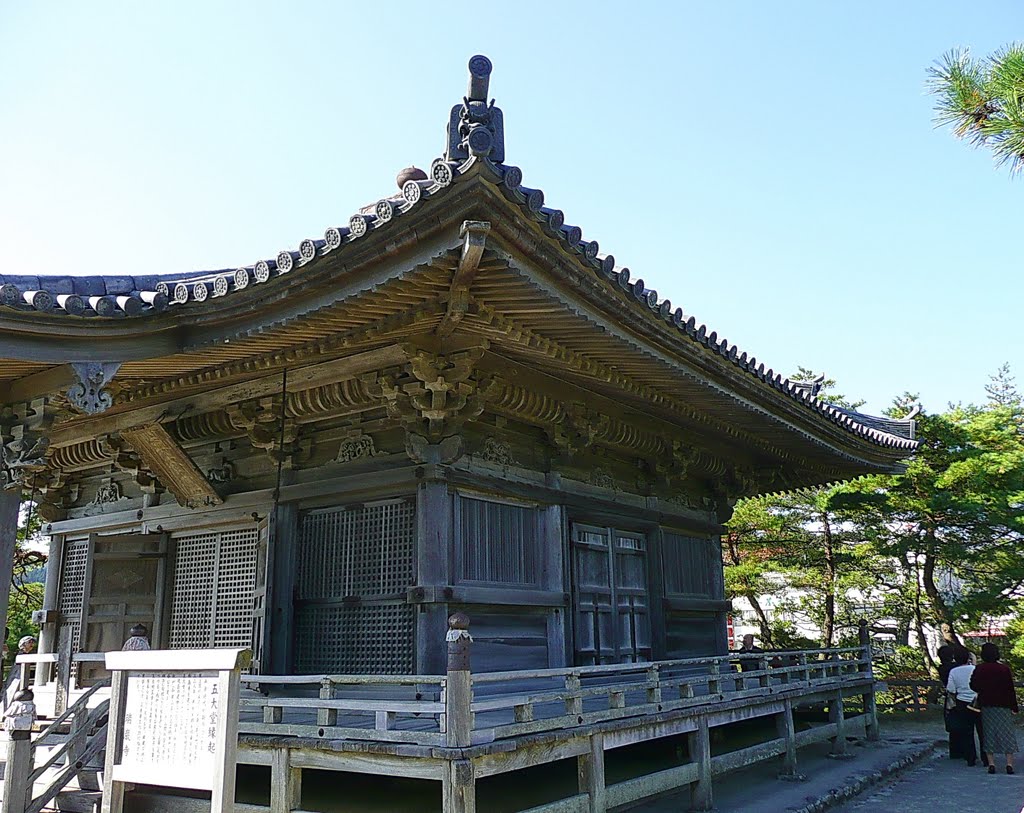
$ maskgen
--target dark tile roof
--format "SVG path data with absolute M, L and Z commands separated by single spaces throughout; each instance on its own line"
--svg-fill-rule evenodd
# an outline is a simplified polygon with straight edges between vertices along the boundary
M 329 227 L 321 239 L 307 238 L 294 250 L 281 251 L 277 257 L 234 269 L 174 275 L 69 277 L 0 275 L 0 306 L 80 317 L 140 317 L 236 293 L 293 272 L 376 231 L 393 228 L 402 215 L 428 199 L 445 194 L 475 165 L 481 164 L 504 195 L 560 243 L 563 250 L 613 284 L 639 308 L 649 310 L 683 335 L 839 426 L 884 447 L 912 451 L 918 444 L 913 438 L 913 421 L 900 421 L 863 415 L 825 403 L 817 397 L 817 388 L 810 383 L 790 381 L 742 351 L 650 289 L 627 268 L 618 267 L 613 256 L 602 254 L 597 241 L 584 239 L 580 226 L 566 224 L 563 211 L 547 206 L 542 190 L 525 186 L 521 169 L 489 159 L 498 145 L 504 153 L 501 113 L 497 107 L 487 108 L 497 115 L 488 126 L 487 111 L 463 114 L 460 125 L 459 108 L 471 109 L 487 96 L 486 81 L 463 104 L 453 107 L 449 129 L 449 148 L 445 156 L 434 161 L 425 180 L 407 180 L 398 193 L 356 211 L 345 226 Z M 487 140 L 473 137 L 489 126 L 494 130 Z

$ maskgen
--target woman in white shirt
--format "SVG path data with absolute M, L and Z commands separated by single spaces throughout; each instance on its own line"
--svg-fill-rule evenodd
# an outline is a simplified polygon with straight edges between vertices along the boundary
M 975 730 L 978 729 L 978 740 L 981 741 L 980 720 L 980 713 L 972 709 L 977 697 L 977 693 L 970 688 L 970 682 L 975 666 L 969 662 L 971 658 L 969 651 L 962 647 L 957 647 L 953 656 L 955 667 L 950 670 L 946 688 L 947 692 L 955 702 L 955 708 L 951 710 L 951 727 L 950 738 L 958 746 L 951 749 L 965 758 L 969 766 L 976 765 L 978 749 L 975 743 Z

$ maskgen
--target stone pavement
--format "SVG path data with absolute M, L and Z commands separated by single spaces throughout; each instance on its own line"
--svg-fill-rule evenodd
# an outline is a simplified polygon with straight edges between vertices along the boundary
M 833 809 L 837 813 L 942 813 L 946 811 L 984 811 L 988 813 L 1020 813 L 1024 807 L 1024 774 L 1009 776 L 1002 772 L 990 776 L 982 767 L 969 768 L 961 761 L 951 762 L 946 755 L 940 752 L 935 756 L 922 762 L 891 781 L 883 783 L 868 791 L 859 798 Z
M 946 736 L 940 720 L 918 720 L 905 717 L 894 722 L 882 721 L 882 742 L 850 744 L 851 759 L 831 760 L 827 743 L 812 745 L 798 750 L 799 772 L 807 777 L 803 782 L 780 781 L 776 777 L 779 766 L 778 760 L 770 760 L 714 780 L 714 800 L 717 813 L 783 813 L 801 810 L 830 794 L 880 771 L 885 771 L 896 762 L 927 750 L 927 746 Z M 689 791 L 684 791 L 630 808 L 637 813 L 677 813 L 689 809 Z M 902 797 L 890 794 L 884 808 L 833 807 L 829 809 L 870 813 L 883 810 L 887 813 L 916 813 L 918 808 L 905 807 Z M 988 813 L 1003 813 L 1002 808 L 973 808 L 968 800 L 968 804 L 940 806 L 934 802 L 919 809 L 931 813 L 954 810 L 958 813 L 983 809 Z M 1024 776 L 986 776 L 982 777 L 989 780 L 1019 780 L 1019 787 L 1024 793 Z M 871 798 L 872 794 L 884 790 L 888 785 L 884 782 L 869 789 L 863 798 Z M 981 779 L 982 769 L 976 767 L 974 779 Z M 946 801 L 957 797 L 946 791 Z M 1020 813 L 1020 804 L 1011 813 Z M 922 760 L 930 765 L 930 756 Z

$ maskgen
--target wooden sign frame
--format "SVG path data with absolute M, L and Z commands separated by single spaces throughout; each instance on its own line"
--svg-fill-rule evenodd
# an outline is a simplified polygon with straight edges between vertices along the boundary
M 112 652 L 105 654 L 106 667 L 112 675 L 102 806 L 101 813 L 123 813 L 125 785 L 137 783 L 157 786 L 211 790 L 211 813 L 233 813 L 234 807 L 240 680 L 240 671 L 251 664 L 252 654 L 249 649 L 212 649 L 208 650 L 163 650 Z M 193 704 L 185 714 L 175 715 L 175 724 L 154 732 L 149 729 L 167 716 L 168 697 Z M 191 762 L 160 761 L 152 756 L 154 752 L 193 754 Z M 204 759 L 200 760 L 193 750 L 199 742 L 206 742 Z M 139 754 L 141 742 L 145 746 L 136 760 L 124 760 L 125 753 Z M 131 707 L 137 716 L 126 725 L 126 713 Z M 129 747 L 125 748 L 127 730 Z

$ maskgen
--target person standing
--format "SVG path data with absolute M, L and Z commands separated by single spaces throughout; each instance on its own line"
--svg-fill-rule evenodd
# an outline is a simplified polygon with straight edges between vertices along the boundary
M 1005 755 L 1007 774 L 1014 774 L 1014 755 L 1017 749 L 1017 744 L 1012 715 L 1017 714 L 1019 710 L 1011 669 L 1000 661 L 1000 653 L 996 644 L 986 643 L 981 648 L 982 663 L 976 666 L 970 680 L 970 686 L 978 693 L 977 701 L 981 708 L 983 731 L 983 749 L 987 754 L 989 774 L 995 774 L 994 754 L 1000 753 Z
M 739 659 L 740 672 L 755 671 L 759 670 L 759 655 L 764 651 L 755 645 L 755 638 L 753 634 L 745 634 L 742 639 L 742 645 L 737 651 L 741 656 Z M 745 655 L 751 657 L 743 657 Z
M 968 765 L 973 767 L 977 760 L 978 751 L 975 741 L 975 732 L 980 722 L 980 716 L 974 705 L 978 694 L 971 687 L 971 678 L 976 666 L 969 663 L 971 654 L 965 647 L 959 647 L 953 650 L 953 667 L 949 672 L 946 689 L 956 704 L 950 712 L 950 753 L 965 759 Z

